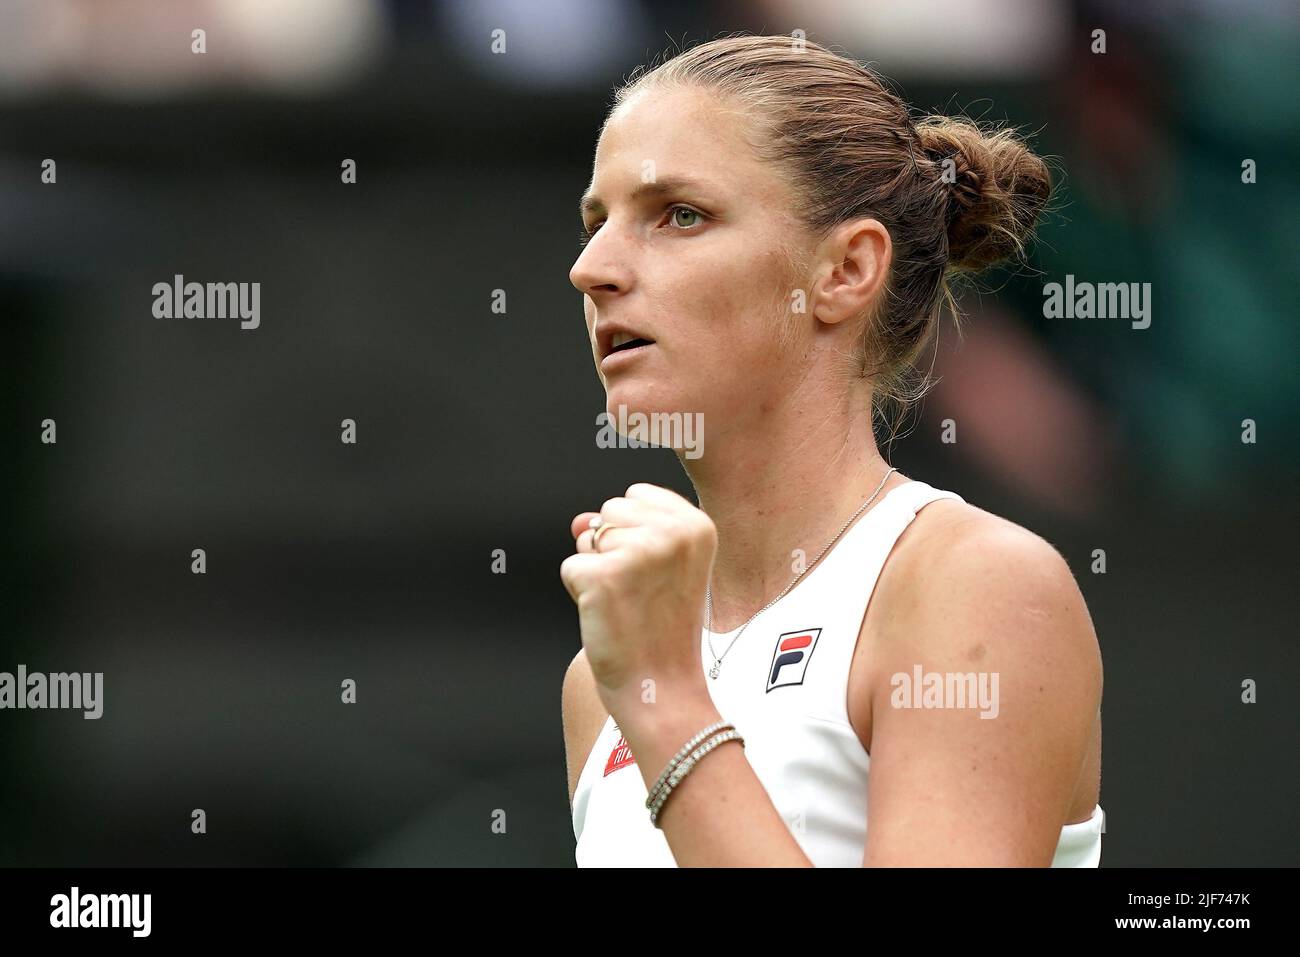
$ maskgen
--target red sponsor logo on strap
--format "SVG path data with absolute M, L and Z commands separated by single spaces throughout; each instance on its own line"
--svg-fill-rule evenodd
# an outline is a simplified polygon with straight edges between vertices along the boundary
M 620 736 L 609 756 L 604 772 L 605 777 L 623 767 L 635 763 L 635 759 L 624 737 Z

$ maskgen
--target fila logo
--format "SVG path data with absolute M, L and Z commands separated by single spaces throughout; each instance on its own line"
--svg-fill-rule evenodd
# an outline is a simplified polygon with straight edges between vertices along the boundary
M 811 657 L 822 629 L 814 628 L 785 633 L 777 639 L 766 687 L 768 692 L 778 687 L 802 684 Z

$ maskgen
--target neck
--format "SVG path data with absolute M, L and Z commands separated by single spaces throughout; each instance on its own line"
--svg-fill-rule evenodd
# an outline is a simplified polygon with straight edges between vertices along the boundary
M 719 537 L 711 579 L 712 603 L 711 632 L 726 632 L 738 627 L 780 594 L 802 567 L 806 575 L 824 548 L 877 488 L 890 468 L 876 449 L 869 413 L 857 394 L 846 395 L 831 415 L 793 402 L 723 434 L 710 434 L 707 454 L 696 459 L 681 459 L 698 494 L 700 506 L 713 520 Z M 907 481 L 899 472 L 892 473 L 867 511 L 894 487 Z

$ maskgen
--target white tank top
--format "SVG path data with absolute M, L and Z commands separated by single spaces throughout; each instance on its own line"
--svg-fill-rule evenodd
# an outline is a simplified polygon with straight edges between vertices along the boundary
M 941 497 L 964 501 L 959 495 L 912 480 L 891 490 L 857 520 L 823 559 L 784 597 L 757 617 L 733 646 L 738 630 L 713 635 L 713 648 L 724 657 L 717 680 L 706 677 L 712 661 L 705 632 L 701 631 L 701 666 L 713 702 L 724 719 L 734 724 L 745 740 L 744 755 L 813 866 L 862 867 L 866 837 L 869 756 L 848 719 L 847 694 L 850 665 L 871 592 L 894 544 L 922 506 Z M 602 729 L 580 773 L 572 806 L 578 867 L 672 867 L 677 865 L 664 834 L 650 823 L 645 781 L 611 715 Z M 1099 804 L 1088 821 L 1064 825 L 1051 867 L 1098 867 L 1104 814 Z

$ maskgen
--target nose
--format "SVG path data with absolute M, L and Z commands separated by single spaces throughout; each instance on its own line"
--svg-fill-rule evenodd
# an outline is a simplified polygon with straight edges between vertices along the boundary
M 617 255 L 614 248 L 617 244 L 607 223 L 600 228 L 585 246 L 572 267 L 569 275 L 572 285 L 579 291 L 595 299 L 602 296 L 626 291 L 629 285 L 628 259 L 626 255 Z

